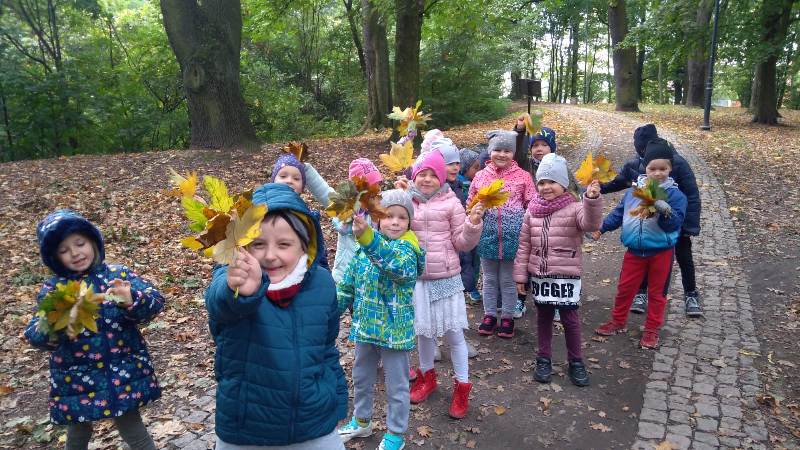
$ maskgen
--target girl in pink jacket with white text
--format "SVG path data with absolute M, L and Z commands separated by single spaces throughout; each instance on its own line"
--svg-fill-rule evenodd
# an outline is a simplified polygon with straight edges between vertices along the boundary
M 459 200 L 446 182 L 446 168 L 442 154 L 438 151 L 431 151 L 423 154 L 413 167 L 411 184 L 409 189 L 413 199 L 414 215 L 411 226 L 419 240 L 419 244 L 426 252 L 424 274 L 418 278 L 414 291 L 415 331 L 417 335 L 420 367 L 410 393 L 411 403 L 422 403 L 437 388 L 438 384 L 434 367 L 434 355 L 438 337 L 444 337 L 450 349 L 450 355 L 455 375 L 455 385 L 449 413 L 454 418 L 464 418 L 468 409 L 468 397 L 471 387 L 468 376 L 468 353 L 463 331 L 468 325 L 459 258 L 459 252 L 469 251 L 477 245 L 482 227 L 483 207 L 479 205 L 473 208 L 468 217 Z
M 525 294 L 529 285 L 537 310 L 538 352 L 534 380 L 544 383 L 550 382 L 552 370 L 551 353 L 554 313 L 558 309 L 564 326 L 569 365 L 568 375 L 573 384 L 586 387 L 589 383 L 587 371 L 582 361 L 580 321 L 578 314 L 581 293 L 582 245 L 584 233 L 598 230 L 602 220 L 602 206 L 599 183 L 595 181 L 590 184 L 580 203 L 568 192 L 569 176 L 565 158 L 552 153 L 544 156 L 536 172 L 538 191 L 530 203 L 524 216 L 517 254 L 514 263 L 513 275 L 519 294 Z

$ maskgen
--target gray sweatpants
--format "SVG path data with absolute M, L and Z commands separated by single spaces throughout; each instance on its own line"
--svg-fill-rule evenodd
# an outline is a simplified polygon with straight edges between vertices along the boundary
M 485 315 L 497 317 L 497 304 L 498 296 L 502 301 L 502 307 L 501 318 L 512 318 L 517 298 L 516 284 L 513 279 L 513 260 L 494 260 L 481 258 L 481 266 L 483 274 L 483 303 Z
M 383 367 L 388 407 L 387 416 L 387 428 L 390 433 L 402 435 L 406 432 L 408 425 L 410 406 L 409 373 L 409 351 L 392 350 L 372 344 L 356 343 L 355 352 L 355 360 L 353 365 L 352 374 L 354 389 L 354 414 L 356 418 L 367 421 L 372 419 L 374 402 L 374 395 L 379 360 L 383 360 Z
M 118 431 L 124 442 L 128 444 L 132 450 L 156 450 L 156 447 L 143 422 L 138 410 L 133 410 L 113 419 Z M 84 422 L 82 423 L 71 424 L 67 426 L 67 435 L 65 447 L 66 450 L 87 450 L 93 431 L 93 426 L 92 422 Z

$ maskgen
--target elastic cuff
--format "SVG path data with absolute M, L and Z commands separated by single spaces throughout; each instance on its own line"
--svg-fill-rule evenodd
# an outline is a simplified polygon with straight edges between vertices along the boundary
M 374 238 L 374 231 L 370 225 L 361 236 L 357 238 L 357 242 L 364 247 L 368 246 L 373 242 Z

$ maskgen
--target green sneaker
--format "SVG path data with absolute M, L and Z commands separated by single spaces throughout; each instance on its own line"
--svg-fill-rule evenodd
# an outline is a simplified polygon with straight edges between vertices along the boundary
M 377 450 L 402 450 L 405 446 L 405 442 L 403 437 L 401 436 L 389 433 L 385 433 L 381 442 Z
M 352 417 L 349 422 L 338 429 L 337 431 L 343 443 L 345 443 L 354 438 L 371 436 L 373 432 L 371 421 L 365 426 L 360 426 L 355 417 Z

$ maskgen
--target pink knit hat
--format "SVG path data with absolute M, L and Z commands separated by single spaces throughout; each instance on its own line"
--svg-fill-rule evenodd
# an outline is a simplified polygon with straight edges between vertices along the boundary
M 352 161 L 349 166 L 349 179 L 352 179 L 356 177 L 365 177 L 369 185 L 380 183 L 383 179 L 382 175 L 374 164 L 368 158 L 359 158 Z
M 413 166 L 412 176 L 412 180 L 415 179 L 420 172 L 426 169 L 431 169 L 442 185 L 446 182 L 446 166 L 441 152 L 437 151 L 432 151 L 425 154 L 421 160 Z

